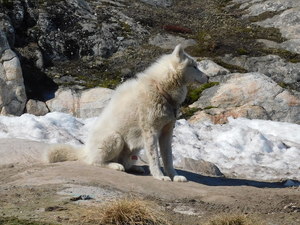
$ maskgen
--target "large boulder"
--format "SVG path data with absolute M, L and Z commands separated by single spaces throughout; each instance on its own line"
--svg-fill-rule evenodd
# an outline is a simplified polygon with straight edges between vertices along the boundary
M 208 119 L 216 123 L 226 123 L 228 117 L 245 117 L 255 119 L 269 119 L 277 121 L 296 123 L 300 124 L 300 93 L 296 92 L 292 93 L 279 86 L 278 84 L 268 77 L 259 73 L 247 73 L 245 74 L 237 73 L 224 76 L 225 82 L 217 86 L 215 86 L 204 91 L 199 99 L 190 106 L 203 110 L 195 114 L 191 119 L 194 122 Z
M 279 14 L 275 16 L 262 21 L 256 22 L 256 24 L 265 27 L 274 27 L 279 29 L 283 37 L 289 39 L 279 44 L 279 47 L 287 50 L 293 52 L 300 54 L 300 50 L 299 46 L 300 40 L 300 22 L 299 24 L 300 16 L 300 1 L 296 0 L 282 0 L 278 1 L 267 1 L 260 4 L 255 4 L 249 8 L 250 14 L 256 12 L 261 12 L 261 10 L 275 11 L 279 11 L 284 10 Z
M 21 115 L 24 110 L 26 101 L 26 97 L 25 90 L 20 62 L 16 54 L 11 50 L 7 39 L 5 33 L 0 29 L 0 115 Z
M 250 72 L 258 72 L 266 75 L 272 79 L 277 82 L 282 82 L 288 84 L 295 84 L 296 82 L 300 82 L 300 63 L 292 63 L 285 60 L 276 55 L 270 55 L 258 57 L 251 57 L 245 56 L 232 57 L 231 55 L 227 55 L 221 59 L 227 63 L 241 67 L 245 69 Z
M 49 111 L 49 110 L 44 102 L 36 100 L 30 99 L 26 104 L 26 112 L 30 114 L 32 114 L 38 116 L 42 116 L 48 113 Z
M 216 165 L 210 162 L 201 159 L 195 160 L 197 159 L 187 158 L 183 158 L 179 164 L 177 166 L 178 168 L 194 172 L 198 174 L 209 176 L 219 176 L 223 177 L 224 175 Z
M 105 88 L 95 88 L 83 91 L 77 91 L 66 88 L 61 88 L 55 93 L 55 97 L 52 99 L 47 101 L 46 104 L 51 112 L 55 111 L 67 113 L 71 114 L 78 117 L 85 118 L 95 117 L 99 115 L 102 111 L 109 101 L 113 92 L 113 90 Z
M 263 13 L 268 12 L 276 12 L 296 7 L 300 7 L 300 2 L 297 0 L 275 0 L 277 1 L 271 0 L 264 1 L 250 0 L 233 0 L 233 2 L 240 3 L 242 3 L 239 8 L 242 9 L 246 9 L 247 11 L 246 17 L 247 16 L 257 16 Z

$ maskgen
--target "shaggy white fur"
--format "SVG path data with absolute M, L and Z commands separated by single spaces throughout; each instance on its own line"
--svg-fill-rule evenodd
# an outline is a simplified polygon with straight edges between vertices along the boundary
M 55 161 L 74 160 L 74 153 L 80 159 L 90 164 L 98 165 L 122 171 L 132 169 L 131 156 L 137 154 L 141 149 L 145 149 L 148 159 L 150 171 L 154 178 L 161 180 L 183 182 L 188 180 L 183 176 L 178 176 L 173 166 L 172 152 L 171 143 L 173 130 L 176 119 L 176 114 L 179 107 L 186 97 L 187 89 L 187 84 L 191 82 L 198 82 L 203 83 L 207 82 L 208 77 L 198 69 L 195 61 L 183 51 L 179 44 L 171 54 L 163 56 L 142 73 L 137 74 L 137 78 L 126 81 L 117 88 L 110 102 L 98 119 L 94 127 L 91 131 L 85 145 L 83 154 L 76 150 L 72 155 L 70 147 L 60 148 L 50 151 L 49 159 L 53 162 Z M 163 161 L 165 176 L 160 169 L 159 150 Z

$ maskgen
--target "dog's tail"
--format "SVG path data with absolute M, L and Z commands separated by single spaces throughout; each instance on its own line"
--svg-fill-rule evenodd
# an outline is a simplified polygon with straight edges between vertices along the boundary
M 82 160 L 84 156 L 84 152 L 83 147 L 75 147 L 70 145 L 64 144 L 54 144 L 56 145 L 52 145 L 48 148 L 47 155 L 47 160 L 49 163 L 53 163 L 67 161 L 71 161 Z

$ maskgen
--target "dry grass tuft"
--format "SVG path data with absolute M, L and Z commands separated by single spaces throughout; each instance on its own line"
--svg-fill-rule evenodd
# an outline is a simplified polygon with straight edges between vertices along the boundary
M 260 221 L 259 220 L 248 217 L 245 215 L 233 215 L 223 214 L 225 215 L 220 215 L 215 217 L 211 219 L 203 225 L 266 225 Z
M 152 203 L 147 201 L 136 199 L 125 199 L 116 200 L 111 202 L 107 202 L 103 207 L 95 208 L 89 210 L 84 213 L 82 220 L 83 224 L 114 225 L 171 225 L 165 218 L 164 214 L 155 209 L 156 206 Z

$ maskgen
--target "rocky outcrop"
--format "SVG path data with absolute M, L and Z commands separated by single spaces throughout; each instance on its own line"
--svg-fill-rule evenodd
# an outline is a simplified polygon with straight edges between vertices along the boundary
M 300 82 L 300 63 L 291 63 L 283 59 L 276 55 L 270 55 L 258 57 L 250 57 L 246 56 L 232 57 L 231 55 L 227 55 L 221 59 L 227 63 L 241 67 L 245 69 L 250 72 L 258 72 L 270 77 L 275 81 L 279 83 L 282 82 L 288 84 L 295 84 L 296 82 Z
M 169 49 L 170 50 L 174 49 L 174 46 L 181 44 L 183 48 L 186 48 L 192 46 L 196 44 L 196 41 L 192 39 L 186 39 L 182 37 L 168 34 L 158 34 L 149 39 L 149 44 L 165 49 Z
M 0 115 L 20 115 L 23 113 L 26 101 L 26 97 L 25 90 L 20 62 L 17 56 L 10 48 L 9 43 L 6 37 L 6 35 L 3 31 L 0 25 Z
M 95 56 L 108 57 L 119 50 L 134 44 L 138 44 L 138 40 L 142 38 L 146 31 L 138 24 L 119 10 L 120 7 L 125 7 L 124 1 L 107 1 L 107 5 L 100 3 L 99 7 L 96 7 L 97 1 L 90 2 L 82 0 L 69 0 L 59 2 L 43 1 L 38 7 L 34 5 L 34 1 L 26 10 L 32 10 L 36 16 L 32 18 L 35 22 L 34 26 L 28 29 L 28 33 L 31 38 L 36 38 L 39 45 L 48 59 L 52 60 L 58 60 L 77 59 L 86 56 Z
M 32 114 L 38 116 L 42 116 L 48 113 L 49 111 L 49 110 L 44 102 L 30 99 L 26 104 L 26 113 Z
M 256 22 L 256 24 L 265 27 L 274 27 L 279 29 L 283 37 L 284 37 L 289 40 L 282 42 L 284 43 L 280 43 L 280 47 L 287 50 L 300 54 L 299 44 L 300 40 L 300 26 L 299 22 L 300 18 L 300 2 L 296 0 L 295 0 L 293 5 L 298 6 L 296 7 L 287 9 L 280 14 L 262 21 Z
M 230 73 L 231 72 L 227 69 L 219 65 L 211 60 L 207 59 L 203 60 L 201 60 L 198 64 L 199 69 L 210 77 L 210 78 L 215 77 L 222 76 Z
M 247 17 L 252 16 L 257 16 L 267 12 L 277 12 L 288 9 L 298 7 L 300 7 L 300 2 L 297 0 L 275 0 L 277 1 L 271 0 L 262 1 L 252 0 L 233 0 L 233 2 L 241 4 L 239 8 L 242 9 L 246 10 L 246 14 L 243 16 Z
M 224 175 L 216 165 L 210 162 L 203 160 L 197 160 L 190 158 L 183 158 L 181 162 L 177 167 L 182 169 L 194 172 L 198 174 L 209 176 L 219 176 L 223 177 Z
M 94 88 L 89 90 L 81 91 L 77 91 L 65 88 L 61 88 L 55 93 L 55 97 L 52 99 L 47 101 L 46 104 L 50 111 L 55 111 L 67 113 L 71 114 L 78 117 L 85 118 L 94 117 L 99 116 L 103 109 L 109 101 L 113 92 L 111 89 L 103 88 Z
M 199 99 L 190 106 L 201 109 L 203 110 L 195 114 L 190 120 L 194 122 L 208 119 L 215 123 L 223 123 L 227 122 L 227 118 L 231 116 L 235 118 L 238 117 L 242 117 L 264 119 L 269 119 L 277 121 L 282 121 L 300 124 L 300 93 L 296 92 L 293 94 L 278 85 L 271 79 L 263 74 L 255 73 L 251 73 L 241 74 L 237 73 L 235 74 L 231 74 L 224 77 L 225 82 L 204 91 Z

